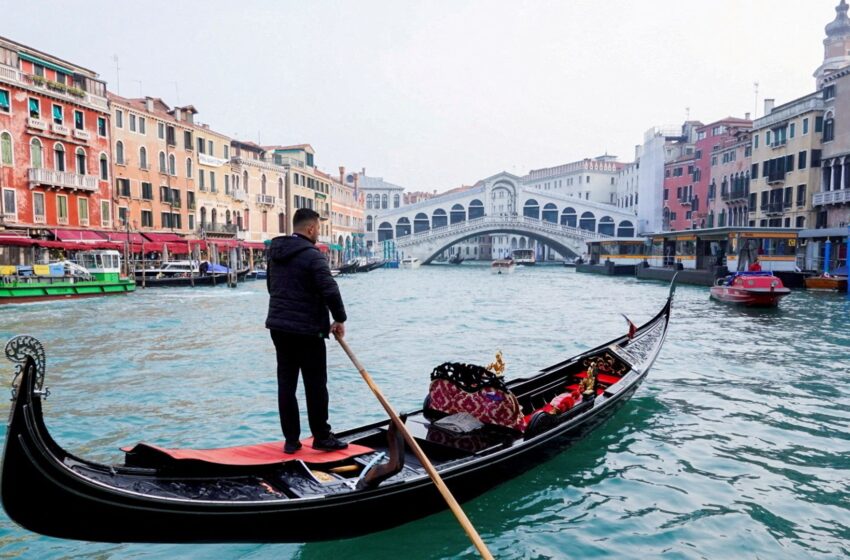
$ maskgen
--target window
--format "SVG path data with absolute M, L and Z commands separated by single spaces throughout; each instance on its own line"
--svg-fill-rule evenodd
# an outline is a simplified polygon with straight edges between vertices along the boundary
M 56 199 L 57 203 L 57 218 L 59 224 L 68 224 L 68 209 L 67 200 L 68 200 L 66 195 L 57 195 Z
M 33 168 L 43 168 L 43 151 L 41 142 L 37 138 L 33 138 L 31 142 L 30 148 L 31 154 L 31 164 Z
M 146 119 L 143 117 L 139 117 L 139 133 L 143 135 L 147 134 L 146 133 Z
M 199 168 L 199 189 L 203 191 L 206 190 L 205 177 L 205 170 Z
M 229 146 L 225 144 L 224 146 L 223 144 L 223 153 L 224 159 L 229 159 Z
M 62 144 L 58 143 L 54 145 L 54 169 L 57 171 L 64 172 L 66 168 L 65 150 Z
M 116 148 L 115 153 L 116 163 L 121 165 L 125 164 L 124 157 L 124 147 L 122 141 L 118 141 L 116 144 Z
M 86 154 L 84 149 L 80 147 L 76 150 L 75 154 L 76 166 L 76 173 L 84 176 L 87 172 L 86 158 Z
M 88 198 L 77 198 L 78 206 L 78 219 L 80 225 L 88 225 L 89 218 L 88 209 Z
M 139 168 L 143 170 L 147 170 L 148 168 L 147 152 L 146 147 L 142 146 L 139 151 Z
M 815 118 L 815 132 L 823 132 L 824 118 L 820 116 Z
M 809 124 L 809 120 L 808 118 L 804 118 L 802 122 L 803 126 L 802 127 L 802 134 L 804 135 L 808 134 Z
M 10 132 L 0 133 L 0 162 L 4 165 L 13 165 L 13 153 L 12 138 Z
M 169 146 L 177 146 L 176 139 L 176 134 L 174 126 L 167 126 L 166 131 L 166 141 Z
M 195 195 L 194 191 L 187 191 L 187 206 L 190 210 L 195 208 Z M 179 196 L 179 190 L 178 192 L 178 198 Z
M 101 154 L 99 158 L 100 179 L 104 181 L 108 181 L 108 172 L 109 168 L 107 156 L 105 154 Z
M 835 85 L 831 85 L 826 87 L 823 90 L 823 100 L 827 100 L 831 99 L 835 97 Z
M 129 211 L 127 207 L 119 207 L 118 210 L 119 214 L 118 217 L 119 225 L 124 226 L 128 223 L 129 219 Z
M 824 121 L 823 128 L 823 134 L 822 141 L 825 142 L 832 141 L 834 138 L 834 118 L 828 118 Z
M 29 98 L 29 116 L 32 118 L 40 118 L 40 101 L 35 98 Z
M 225 194 L 230 194 L 230 176 L 227 174 L 225 174 L 224 179 Z
M 130 197 L 130 180 L 126 178 L 117 178 L 116 181 L 116 187 L 119 196 Z
M 206 153 L 205 150 L 205 143 L 204 139 L 200 138 L 197 138 L 197 149 L 198 153 Z
M 175 154 L 169 154 L 168 159 L 168 164 L 169 174 L 173 176 L 176 176 L 176 159 L 174 155 Z
M 192 162 L 191 158 L 187 158 L 186 161 L 186 174 L 187 178 L 192 178 L 193 171 L 192 166 Z
M 799 228 L 804 228 L 805 226 L 805 217 L 803 216 L 798 216 L 796 219 L 796 227 Z
M 798 153 L 798 169 L 802 170 L 806 168 L 807 166 L 807 151 L 803 151 Z
M 790 138 L 794 138 L 795 136 L 795 123 L 790 123 L 789 128 L 789 136 Z
M 136 122 L 136 115 L 130 113 L 129 118 L 129 130 L 134 133 L 137 129 Z
M 0 112 L 6 113 L 10 113 L 11 110 L 10 95 L 9 91 L 0 89 Z
M 799 207 L 804 207 L 806 204 L 806 190 L 807 188 L 805 184 L 802 184 L 797 187 L 796 205 Z
M 13 220 L 17 221 L 16 196 L 16 190 L 7 188 L 3 190 L 3 212 L 4 216 L 10 216 Z
M 123 112 L 120 110 L 116 110 L 115 119 L 115 124 L 116 128 L 123 128 Z
M 165 138 L 165 124 L 161 122 L 157 123 L 157 137 L 160 139 L 164 140 Z
M 34 63 L 34 73 L 36 76 L 43 77 L 45 76 L 45 68 L 44 66 L 40 64 Z
M 166 157 L 164 152 L 160 151 L 159 154 L 158 160 L 159 168 L 159 172 L 162 173 L 166 173 Z
M 189 214 L 188 217 L 188 227 L 191 231 L 195 229 L 194 221 L 195 216 L 193 214 Z
M 64 121 L 64 117 L 63 108 L 61 105 L 54 104 L 52 107 L 53 122 L 58 125 L 62 125 Z
M 74 110 L 74 125 L 76 130 L 84 130 L 84 113 L 78 110 Z
M 184 149 L 188 150 L 192 150 L 193 147 L 192 142 L 192 136 L 190 131 L 184 131 Z
M 210 191 L 213 192 L 217 192 L 216 185 L 216 176 L 214 172 L 210 170 L 209 174 L 210 182 Z
M 101 227 L 107 227 L 111 226 L 111 206 L 110 201 L 106 200 L 101 200 Z
M 43 223 L 46 221 L 45 206 L 45 202 L 44 193 L 37 192 L 33 192 L 33 207 L 34 221 L 37 223 Z
M 756 149 L 759 147 L 759 136 L 757 133 L 753 138 L 753 148 Z
M 214 145 L 212 140 L 209 140 L 207 144 L 208 146 L 208 152 L 206 152 L 210 155 L 214 155 Z
M 107 135 L 106 119 L 102 117 L 98 117 L 97 122 L 97 132 L 100 137 L 106 137 Z
M 147 200 L 153 200 L 152 188 L 152 184 L 149 182 L 141 182 L 141 195 L 142 199 Z
M 821 167 L 821 150 L 812 150 L 811 161 L 811 167 Z

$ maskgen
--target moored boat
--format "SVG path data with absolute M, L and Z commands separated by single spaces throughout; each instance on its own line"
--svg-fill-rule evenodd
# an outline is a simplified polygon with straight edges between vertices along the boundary
M 308 445 L 291 456 L 282 453 L 282 442 L 218 450 L 169 450 L 142 443 L 126 450 L 125 465 L 105 465 L 79 458 L 62 449 L 49 433 L 44 421 L 45 352 L 33 337 L 15 337 L 6 346 L 5 355 L 19 365 L 8 424 L 0 482 L 3 507 L 12 520 L 30 530 L 53 537 L 112 542 L 301 542 L 344 538 L 381 531 L 440 511 L 447 507 L 420 463 L 405 447 L 386 419 L 337 434 L 351 445 L 345 452 L 328 454 L 311 451 Z M 673 296 L 672 288 L 666 303 L 654 317 L 637 329 L 531 375 L 507 381 L 467 364 L 444 364 L 434 369 L 426 408 L 404 415 L 405 423 L 459 502 L 468 500 L 534 467 L 590 433 L 623 406 L 643 382 L 662 347 L 667 332 Z M 460 434 L 442 427 L 453 390 L 466 391 L 463 381 L 484 382 L 486 387 L 471 389 L 480 402 L 514 406 L 510 422 L 499 423 L 485 409 L 479 417 L 481 426 Z
M 404 257 L 400 262 L 400 269 L 415 269 L 419 268 L 421 263 L 418 258 L 414 257 Z
M 128 293 L 135 291 L 135 281 L 121 276 L 121 257 L 117 250 L 92 250 L 77 253 L 77 262 L 66 261 L 49 264 L 38 264 L 30 266 L 0 266 L 0 304 L 25 303 L 49 300 L 91 297 Z
M 512 260 L 518 265 L 522 265 L 527 266 L 536 264 L 536 260 L 535 251 L 532 249 L 517 249 L 512 251 L 511 256 Z
M 848 286 L 847 265 L 838 268 L 832 273 L 825 272 L 820 275 L 808 277 L 804 279 L 806 290 L 836 291 L 843 292 L 848 292 Z
M 492 261 L 491 266 L 491 272 L 495 274 L 509 274 L 514 272 L 516 267 L 516 262 L 512 259 L 498 259 Z
M 461 254 L 460 252 L 454 254 L 448 259 L 448 263 L 451 264 L 458 265 L 462 263 L 465 259 Z
M 789 294 L 790 290 L 784 286 L 781 280 L 770 272 L 764 271 L 748 271 L 746 272 L 737 272 L 726 277 L 718 279 L 716 284 L 710 288 L 710 297 L 722 302 L 751 306 L 777 306 L 781 298 Z

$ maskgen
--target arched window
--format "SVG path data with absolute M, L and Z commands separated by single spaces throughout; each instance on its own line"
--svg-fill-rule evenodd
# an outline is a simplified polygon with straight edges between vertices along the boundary
M 43 168 L 43 150 L 41 142 L 36 138 L 32 138 L 30 149 L 31 153 L 31 164 L 33 168 Z
M 366 197 L 366 208 L 368 209 L 372 209 L 372 195 L 370 194 L 369 193 Z
M 115 154 L 116 160 L 116 164 L 121 164 L 121 165 L 125 164 L 124 153 L 124 146 L 122 141 L 118 141 L 116 144 Z
M 278 183 L 278 198 L 282 200 L 284 199 L 284 182 L 282 178 L 279 178 Z
M 214 229 L 217 223 L 217 209 L 213 208 L 210 213 L 210 217 L 211 225 L 212 225 Z
M 203 229 L 206 225 L 206 208 L 201 206 L 200 211 L 200 224 Z
M 100 170 L 100 179 L 104 181 L 109 181 L 109 170 L 108 159 L 106 154 L 101 154 L 99 158 Z
M 7 165 L 13 165 L 13 151 L 12 138 L 11 134 L 7 132 L 3 132 L 0 136 L 0 163 Z
M 399 194 L 395 194 L 394 196 L 393 203 L 393 207 L 395 208 L 399 208 L 400 206 L 400 196 Z
M 432 228 L 437 228 L 444 227 L 448 225 L 448 217 L 445 210 L 439 208 L 434 210 L 432 214 Z
M 226 218 L 226 224 L 229 225 L 231 224 L 231 211 L 228 209 L 225 216 Z
M 78 147 L 75 152 L 76 156 L 76 170 L 77 174 L 83 175 L 87 174 L 86 158 L 86 154 L 84 148 Z
M 393 238 L 393 229 L 392 225 L 388 222 L 382 222 L 378 228 L 378 241 L 381 242 Z
M 166 173 L 166 156 L 164 152 L 160 151 L 158 156 L 159 172 L 164 173 Z
M 456 204 L 451 208 L 450 217 L 450 223 L 453 224 L 466 221 L 466 211 L 464 207 L 460 204 Z
M 243 173 L 243 188 L 246 194 L 248 194 L 249 190 L 249 178 L 247 170 L 246 169 Z
M 427 215 L 423 213 L 418 213 L 414 219 L 414 233 L 420 233 L 418 232 L 428 231 L 430 227 L 430 221 Z
M 475 199 L 470 202 L 468 210 L 468 219 L 471 220 L 485 216 L 484 215 L 484 205 L 479 199 Z
M 278 230 L 281 234 L 285 232 L 285 214 L 281 212 L 281 213 L 278 214 Z
M 192 178 L 193 174 L 193 163 L 191 158 L 187 158 L 186 161 L 186 174 L 187 178 Z
M 599 220 L 598 233 L 611 236 L 614 236 L 615 229 L 614 220 L 609 216 L 604 216 Z
M 619 222 L 617 232 L 617 237 L 634 237 L 634 226 L 632 222 L 627 220 Z M 713 224 L 713 214 L 710 214 L 710 220 Z
M 139 150 L 139 167 L 144 170 L 149 168 L 148 167 L 147 152 L 145 147 L 143 145 Z
M 168 162 L 169 174 L 172 176 L 176 176 L 176 159 L 174 155 L 170 154 L 168 157 Z
M 596 232 L 596 220 L 594 214 L 590 212 L 584 212 L 581 217 L 579 224 L 579 228 L 589 231 Z
M 54 146 L 54 170 L 62 172 L 66 171 L 66 153 L 63 145 L 57 142 Z
M 383 194 L 381 198 L 381 208 L 383 209 L 387 209 L 388 207 L 388 196 L 387 194 Z
M 373 217 L 370 215 L 366 217 L 366 231 L 369 232 L 373 231 Z
M 553 203 L 547 203 L 544 207 L 542 214 L 542 219 L 547 222 L 554 223 L 558 223 L 558 211 L 556 205 Z
M 523 210 L 523 216 L 538 219 L 540 218 L 540 211 L 539 204 L 535 199 L 530 199 L 525 202 Z
M 397 222 L 396 227 L 396 236 L 399 237 L 410 235 L 411 231 L 411 227 L 409 219 L 405 217 L 401 217 Z
M 262 173 L 261 178 L 261 194 L 265 195 L 266 194 L 267 182 L 266 175 Z
M 561 215 L 560 223 L 562 226 L 566 226 L 575 228 L 577 223 L 577 215 L 575 209 L 567 207 L 562 210 Z

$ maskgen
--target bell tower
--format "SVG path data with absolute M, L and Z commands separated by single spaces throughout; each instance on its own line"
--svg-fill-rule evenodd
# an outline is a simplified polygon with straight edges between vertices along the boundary
M 825 78 L 832 73 L 850 65 L 850 18 L 848 18 L 848 5 L 846 0 L 841 0 L 836 9 L 836 18 L 825 27 L 826 37 L 823 42 L 824 46 L 824 60 L 814 73 L 817 89 L 821 89 Z

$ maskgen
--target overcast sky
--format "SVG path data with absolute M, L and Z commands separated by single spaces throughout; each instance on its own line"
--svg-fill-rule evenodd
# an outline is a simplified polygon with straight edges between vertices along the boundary
M 237 1 L 26 1 L 5 3 L 0 34 L 97 71 L 121 96 L 161 96 L 168 104 L 193 104 L 199 111 L 198 118 L 220 132 L 264 144 L 310 143 L 315 149 L 317 166 L 335 174 L 339 165 L 384 178 L 412 190 L 446 190 L 505 170 L 518 174 L 609 152 L 629 162 L 648 127 L 681 123 L 686 117 L 707 122 L 756 110 L 754 82 L 759 82 L 758 114 L 762 115 L 764 97 L 774 97 L 778 105 L 815 90 L 812 74 L 823 58 L 824 26 L 834 18 L 837 0 L 592 0 L 549 2 L 493 1 Z

